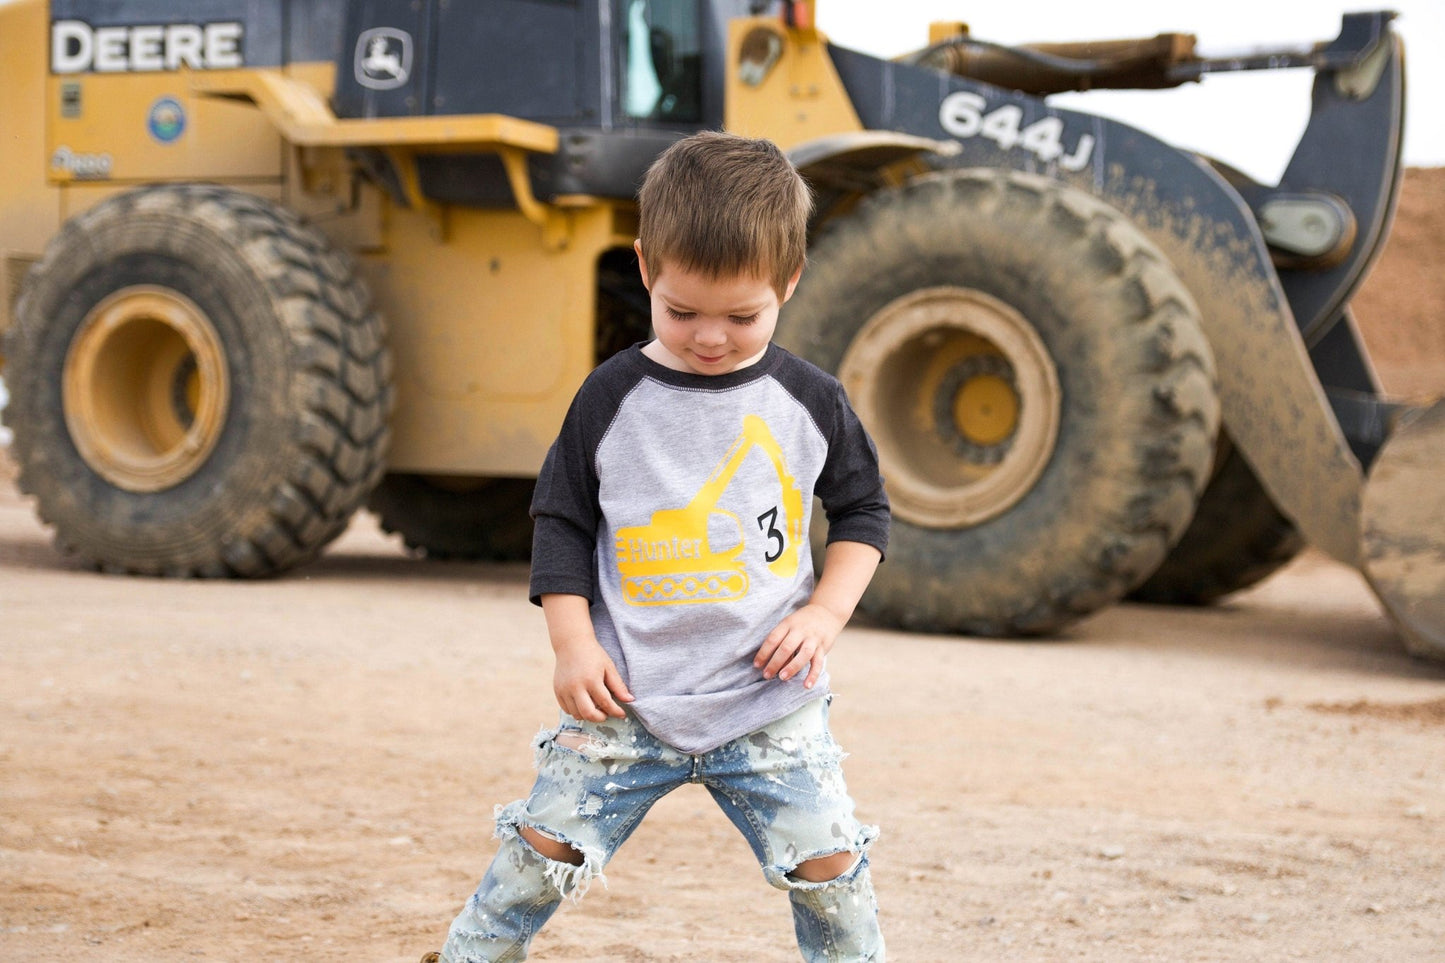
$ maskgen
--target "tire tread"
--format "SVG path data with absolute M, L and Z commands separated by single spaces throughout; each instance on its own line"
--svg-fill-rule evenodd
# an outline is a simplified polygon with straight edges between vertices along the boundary
M 1107 530 L 1095 533 L 1084 561 L 1033 589 L 1021 589 L 1008 612 L 971 607 L 968 581 L 952 582 L 942 574 L 952 562 L 943 556 L 958 548 L 919 548 L 920 558 L 933 558 L 932 571 L 911 573 L 894 589 L 866 594 L 861 607 L 879 620 L 913 629 L 997 636 L 1036 635 L 1054 632 L 1070 622 L 1120 598 L 1144 580 L 1186 528 L 1208 476 L 1219 415 L 1212 356 L 1192 298 L 1164 257 L 1124 216 L 1093 197 L 1045 178 L 1008 171 L 963 169 L 936 172 L 865 197 L 852 212 L 823 226 L 810 254 L 812 291 L 847 290 L 854 301 L 882 299 L 899 281 L 876 269 L 886 242 L 889 262 L 924 275 L 943 256 L 934 249 L 949 216 L 996 221 L 1005 214 L 1039 228 L 1028 235 L 1061 245 L 1118 306 L 1119 337 L 1128 339 L 1138 366 L 1112 376 L 1150 381 L 1157 387 L 1142 421 L 1147 430 L 1132 441 L 1135 474 L 1122 480 L 1124 506 Z M 841 359 L 842 343 L 823 324 L 806 324 L 791 347 L 832 371 Z M 928 538 L 923 528 L 895 526 L 896 537 Z M 991 252 L 949 252 L 985 265 Z M 827 316 L 828 308 L 817 301 L 806 301 L 813 314 Z M 804 314 L 803 299 L 794 298 L 795 315 Z
M 264 286 L 290 343 L 295 412 L 290 443 L 296 449 L 283 476 L 266 483 L 274 487 L 259 499 L 266 509 L 237 519 L 237 529 L 213 547 L 213 555 L 182 563 L 143 555 L 102 558 L 68 533 L 66 521 L 77 508 L 57 493 L 51 460 L 30 436 L 23 414 L 14 427 L 21 490 L 37 496 L 39 517 L 56 528 L 56 545 L 89 566 L 130 573 L 209 577 L 272 575 L 313 557 L 343 530 L 352 512 L 363 504 L 382 473 L 389 440 L 388 419 L 392 407 L 391 365 L 383 328 L 351 258 L 292 212 L 253 195 L 207 183 L 143 187 L 111 198 L 65 223 L 24 281 L 17 304 L 17 322 L 5 339 L 6 354 L 22 365 L 44 319 L 34 317 L 29 301 L 40 279 L 80 253 L 98 258 L 90 239 L 103 226 L 129 222 L 184 223 L 224 239 Z

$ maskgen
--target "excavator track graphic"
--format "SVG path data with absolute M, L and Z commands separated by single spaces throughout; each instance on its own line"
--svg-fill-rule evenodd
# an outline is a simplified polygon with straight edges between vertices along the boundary
M 677 603 L 727 601 L 744 597 L 747 593 L 749 581 L 745 571 L 718 571 L 677 576 L 636 576 L 624 579 L 623 586 L 625 597 L 630 605 L 653 605 Z

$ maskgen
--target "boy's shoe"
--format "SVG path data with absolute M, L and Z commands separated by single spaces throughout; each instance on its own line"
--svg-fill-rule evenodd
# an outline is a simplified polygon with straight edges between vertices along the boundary
M 429 952 L 421 958 L 420 963 L 440 963 L 441 959 L 439 952 Z

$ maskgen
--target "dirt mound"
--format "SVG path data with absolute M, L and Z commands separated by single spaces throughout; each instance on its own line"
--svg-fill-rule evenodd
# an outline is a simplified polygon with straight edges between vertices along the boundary
M 1412 168 L 1406 171 L 1393 228 L 1382 255 L 1352 302 L 1363 336 L 1387 392 L 1404 397 L 1425 397 L 1445 395 L 1445 167 L 1437 168 Z
M 1362 699 L 1343 703 L 1310 703 L 1307 708 L 1320 713 L 1372 718 L 1395 722 L 1411 722 L 1434 726 L 1445 725 L 1445 698 L 1412 703 L 1383 703 Z

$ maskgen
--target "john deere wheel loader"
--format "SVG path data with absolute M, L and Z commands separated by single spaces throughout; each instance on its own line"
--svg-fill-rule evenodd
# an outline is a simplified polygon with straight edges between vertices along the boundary
M 1217 62 L 1195 55 L 1192 37 L 1002 48 L 973 38 L 961 24 L 937 24 L 918 53 L 892 62 L 831 46 L 812 25 L 813 3 L 758 0 L 256 0 L 240 5 L 219 0 L 19 0 L 0 7 L 0 131 L 4 355 L 20 479 L 63 549 L 106 571 L 182 576 L 267 576 L 313 558 L 367 502 L 414 548 L 438 556 L 524 557 L 530 484 L 575 389 L 600 359 L 648 334 L 646 301 L 631 254 L 638 178 L 667 143 L 696 129 L 723 127 L 783 144 L 818 192 L 810 265 L 778 331 L 784 345 L 839 375 L 877 440 L 897 519 L 890 555 L 863 604 L 876 618 L 908 628 L 1006 635 L 1047 633 L 1126 595 L 1202 602 L 1264 576 L 1307 542 L 1364 571 L 1413 653 L 1445 658 L 1445 405 L 1405 407 L 1383 399 L 1350 315 L 1350 297 L 1385 238 L 1396 194 L 1403 105 L 1401 50 L 1386 13 L 1349 14 L 1331 42 Z M 1266 185 L 1112 120 L 1049 105 L 1048 94 L 1085 88 L 1178 86 L 1220 69 L 1313 69 L 1313 115 L 1280 185 Z

